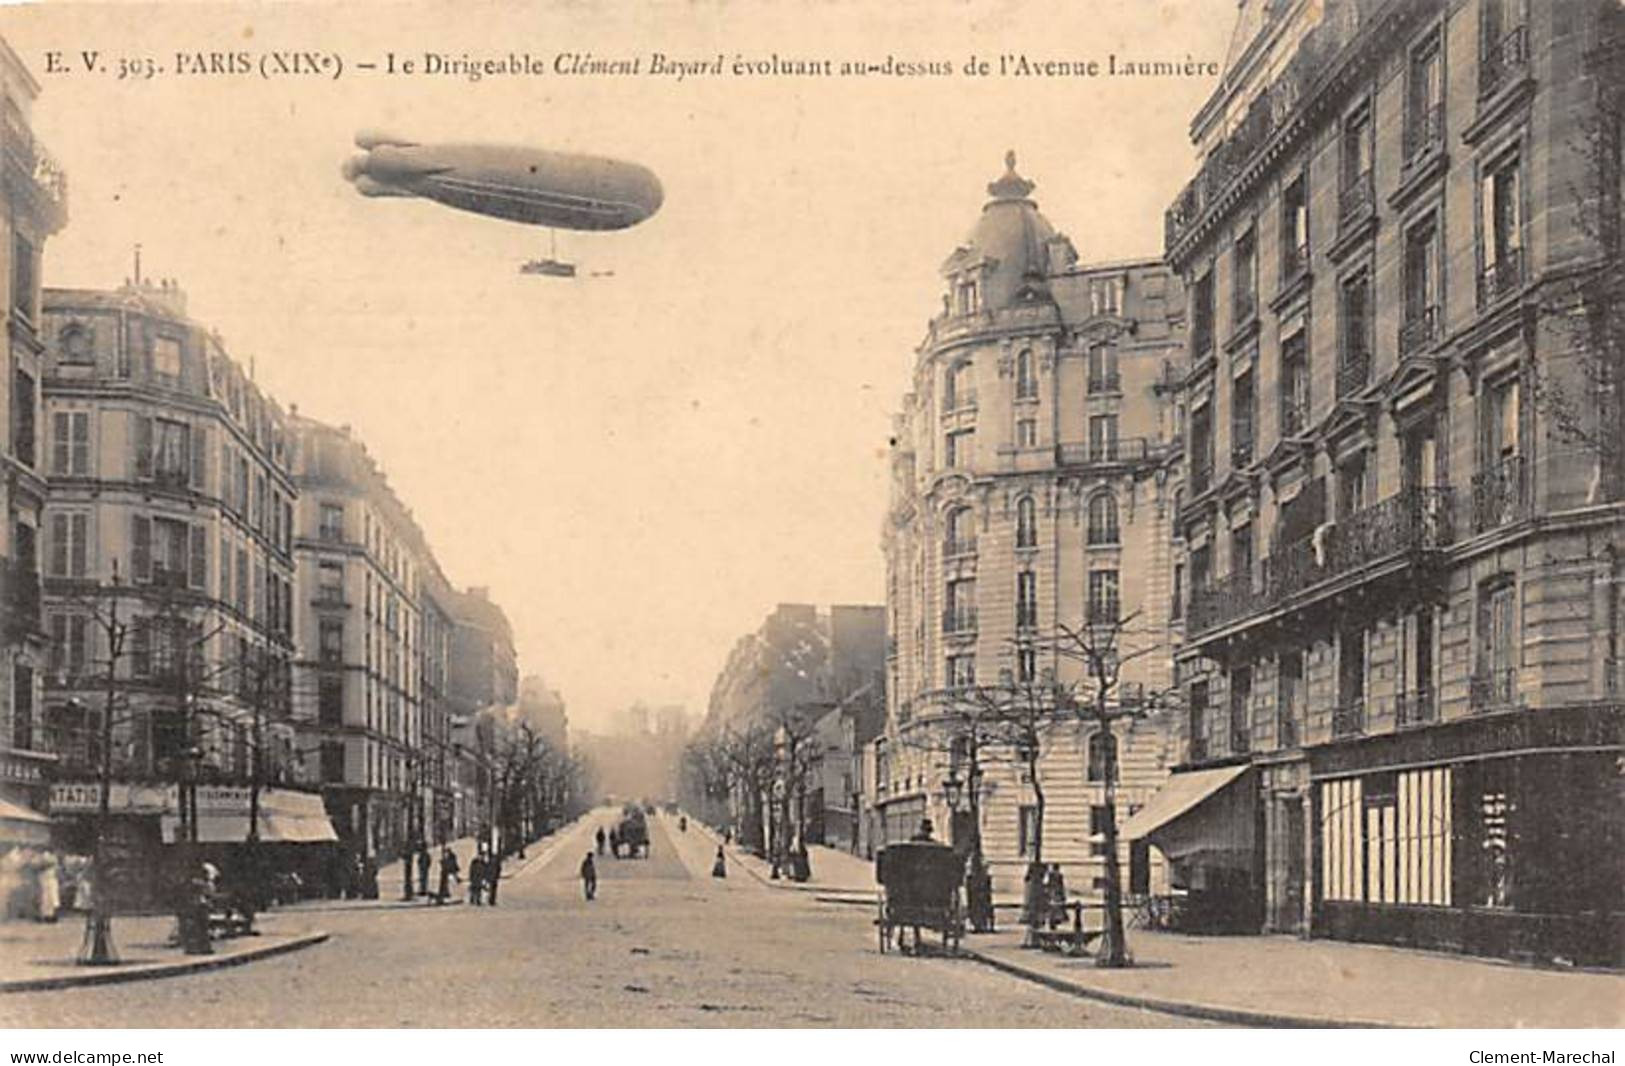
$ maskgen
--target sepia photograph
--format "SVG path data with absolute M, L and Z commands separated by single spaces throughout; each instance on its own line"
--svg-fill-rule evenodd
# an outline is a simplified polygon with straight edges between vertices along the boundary
M 210 1062 L 232 1053 L 218 1034 L 93 1041 L 104 1030 L 628 1030 L 627 1062 L 664 1054 L 644 1030 L 1159 1030 L 1096 1053 L 1187 1059 L 1234 1029 L 1474 1030 L 1431 1057 L 1473 1063 L 1615 1063 L 1625 1012 L 1625 14 L 1622 0 L 545 0 L 23 3 L 0 8 L 0 298 L 9 366 L 0 376 L 0 1035 L 11 1062 Z M 1076 1054 L 1031 1031 L 1024 1044 L 869 1042 L 693 1044 L 695 1056 Z M 282 1034 L 245 1061 L 462 1055 L 487 1045 Z M 578 1035 L 558 1056 L 604 1056 Z

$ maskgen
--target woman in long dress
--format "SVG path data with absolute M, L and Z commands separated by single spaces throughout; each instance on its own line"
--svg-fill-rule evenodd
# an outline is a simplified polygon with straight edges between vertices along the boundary
M 38 889 L 38 920 L 44 922 L 56 922 L 61 905 L 61 898 L 57 859 L 54 853 L 48 851 L 41 854 L 35 865 Z

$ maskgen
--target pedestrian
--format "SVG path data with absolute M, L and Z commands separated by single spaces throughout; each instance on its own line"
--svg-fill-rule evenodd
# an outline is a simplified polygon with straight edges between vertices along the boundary
M 491 856 L 486 865 L 485 874 L 487 902 L 492 906 L 497 905 L 498 889 L 502 873 L 503 855 L 498 852 Z
M 926 817 L 921 819 L 918 830 L 911 839 L 915 842 L 933 842 L 934 827 L 930 818 Z
M 597 875 L 592 851 L 588 851 L 580 867 L 580 875 L 586 900 L 591 901 L 595 897 L 597 882 Z
M 596 838 L 597 855 L 604 856 L 606 845 L 606 831 L 601 825 L 597 829 Z
M 459 877 L 459 863 L 453 850 L 448 846 L 442 850 L 440 864 L 439 889 L 436 899 L 436 903 L 442 905 L 449 901 L 452 885 Z
M 42 853 L 36 864 L 38 902 L 37 921 L 56 923 L 61 906 L 60 885 L 56 855 L 48 851 Z
M 487 867 L 486 854 L 482 846 L 470 861 L 468 880 L 468 902 L 473 905 L 480 905 Z
M 723 847 L 720 843 L 717 848 L 714 862 L 711 873 L 714 878 L 726 878 L 726 861 Z
M 609 845 L 611 853 L 614 857 L 619 858 L 621 845 L 619 831 L 618 827 L 610 829 L 608 837 Z
M 427 897 L 431 862 L 431 857 L 426 843 L 420 841 L 417 857 L 419 880 L 419 894 Z

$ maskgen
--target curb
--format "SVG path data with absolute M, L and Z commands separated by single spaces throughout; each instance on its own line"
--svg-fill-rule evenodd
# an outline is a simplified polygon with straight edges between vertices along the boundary
M 325 931 L 316 931 L 292 937 L 284 941 L 223 956 L 201 957 L 191 961 L 152 964 L 136 969 L 122 970 L 118 969 L 92 970 L 81 973 L 0 981 L 0 993 L 14 993 L 141 981 L 180 976 L 232 967 L 300 950 L 327 941 L 331 935 Z
M 464 905 L 467 901 L 462 894 L 455 894 L 444 903 L 436 905 L 431 902 L 404 901 L 400 900 L 369 902 L 349 906 L 311 901 L 313 905 L 294 904 L 276 909 L 279 914 L 353 913 L 387 911 L 408 912 L 425 912 L 437 910 L 450 906 Z M 507 880 L 507 875 L 502 879 Z
M 1155 998 L 1107 991 L 1029 968 L 961 946 L 962 955 L 1007 974 L 1079 998 L 1095 1000 L 1116 1006 L 1131 1007 L 1167 1014 L 1248 1027 L 1329 1029 L 1374 1029 L 1409 1028 L 1380 1022 L 1283 1014 Z

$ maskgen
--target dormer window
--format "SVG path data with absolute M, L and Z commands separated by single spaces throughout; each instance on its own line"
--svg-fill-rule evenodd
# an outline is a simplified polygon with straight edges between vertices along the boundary
M 964 278 L 959 281 L 956 287 L 956 310 L 959 315 L 968 315 L 976 313 L 980 308 L 979 286 L 975 278 Z

